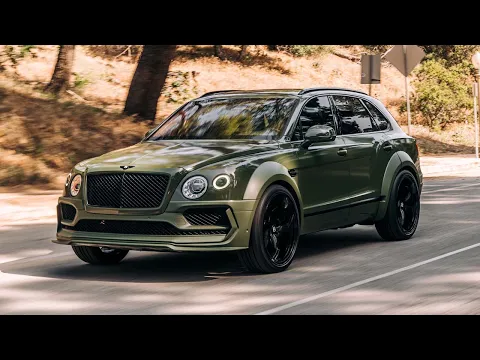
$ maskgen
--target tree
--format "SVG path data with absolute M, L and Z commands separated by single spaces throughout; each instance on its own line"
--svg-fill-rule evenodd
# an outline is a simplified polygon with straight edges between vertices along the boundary
M 68 88 L 72 70 L 73 66 L 75 45 L 60 45 L 56 65 L 51 79 L 45 90 L 52 93 L 57 94 L 64 92 Z
M 136 114 L 144 119 L 155 119 L 158 101 L 165 83 L 170 64 L 175 54 L 176 45 L 145 45 L 141 55 L 131 83 L 124 110 L 124 114 L 131 115 Z
M 247 54 L 248 49 L 248 45 L 241 45 L 241 49 L 239 53 L 239 60 L 243 60 Z
M 225 56 L 222 45 L 214 45 L 214 52 L 215 56 L 216 56 L 222 60 L 226 59 L 225 58 Z

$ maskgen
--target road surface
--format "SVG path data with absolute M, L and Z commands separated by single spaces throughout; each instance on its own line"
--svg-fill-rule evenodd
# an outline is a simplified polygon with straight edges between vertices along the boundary
M 252 275 L 243 273 L 234 254 L 194 254 L 131 252 L 120 265 L 112 267 L 95 267 L 82 263 L 68 247 L 50 243 L 55 234 L 55 219 L 51 210 L 56 201 L 56 193 L 5 200 L 16 195 L 3 194 L 0 217 L 0 314 L 298 314 L 480 314 L 480 176 L 426 180 L 422 197 L 421 220 L 415 237 L 409 241 L 389 243 L 381 240 L 372 226 L 358 226 L 348 229 L 318 233 L 302 238 L 296 258 L 288 271 L 270 275 Z M 33 224 L 24 224 L 32 214 L 38 218 Z M 19 210 L 27 205 L 31 214 Z

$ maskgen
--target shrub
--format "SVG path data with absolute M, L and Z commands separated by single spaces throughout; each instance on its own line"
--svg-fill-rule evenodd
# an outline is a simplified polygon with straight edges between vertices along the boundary
M 4 62 L 8 63 L 11 67 L 15 69 L 21 60 L 30 56 L 36 56 L 32 51 L 35 47 L 34 45 L 5 45 L 4 50 L 5 59 Z
M 196 79 L 196 72 L 194 71 L 191 72 L 187 71 L 170 71 L 167 76 L 167 79 L 163 91 L 163 95 L 166 99 L 166 103 L 183 103 L 189 100 L 198 95 L 198 87 Z
M 420 45 L 424 50 L 426 54 L 431 56 L 436 59 L 444 59 L 446 66 L 460 65 L 465 61 L 471 62 L 471 57 L 475 51 L 479 50 L 480 47 L 477 45 Z
M 365 45 L 363 46 L 368 52 L 375 53 L 384 53 L 392 47 L 394 45 Z
M 331 47 L 328 45 L 277 45 L 277 49 L 285 51 L 296 57 L 301 57 L 317 55 L 323 55 L 329 52 Z
M 429 56 L 416 71 L 416 78 L 412 83 L 415 90 L 415 94 L 412 98 L 412 113 L 420 114 L 426 121 L 429 128 L 443 129 L 448 123 L 462 121 L 466 121 L 470 120 L 471 111 L 473 107 L 472 92 L 472 82 L 470 76 L 471 66 L 469 62 L 465 61 L 456 65 L 448 67 L 448 62 L 444 59 L 436 60 Z M 405 106 L 402 106 L 401 111 L 405 111 Z
M 74 88 L 78 89 L 79 90 L 83 89 L 84 87 L 90 83 L 90 80 L 82 75 L 77 73 L 73 73 L 74 77 Z
M 141 53 L 142 49 L 142 45 L 86 45 L 85 47 L 86 53 L 92 56 L 97 56 L 102 58 L 111 60 L 115 58 L 121 54 L 125 57 L 131 55 L 134 59 Z

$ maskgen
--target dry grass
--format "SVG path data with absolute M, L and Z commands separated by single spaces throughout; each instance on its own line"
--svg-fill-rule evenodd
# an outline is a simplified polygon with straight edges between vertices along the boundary
M 98 108 L 69 101 L 51 99 L 25 86 L 15 88 L 4 79 L 0 79 L 0 141 L 1 159 L 0 186 L 24 183 L 49 183 L 59 175 L 69 171 L 74 164 L 87 158 L 93 157 L 114 149 L 131 145 L 139 141 L 149 128 L 149 124 L 134 122 L 134 118 L 107 113 Z
M 49 80 L 56 60 L 57 50 L 55 46 L 40 46 L 35 49 L 36 57 L 21 60 L 15 75 L 10 70 L 0 74 L 0 186 L 30 183 L 43 184 L 58 184 L 58 180 L 77 162 L 116 149 L 130 145 L 140 140 L 142 136 L 153 124 L 136 123 L 134 118 L 120 115 L 136 65 L 131 61 L 118 61 L 90 56 L 80 45 L 76 48 L 73 82 L 83 85 L 71 89 L 85 100 L 80 100 L 69 95 L 56 100 L 41 90 Z M 195 71 L 199 94 L 220 89 L 301 88 L 319 86 L 331 86 L 352 88 L 368 92 L 368 85 L 359 85 L 360 65 L 332 54 L 307 58 L 295 58 L 286 54 L 266 51 L 265 47 L 251 47 L 248 55 L 242 62 L 238 62 L 238 47 L 224 47 L 228 59 L 223 61 L 213 56 L 213 46 L 179 46 L 178 55 L 171 65 L 171 71 Z M 441 134 L 435 134 L 420 126 L 415 126 L 414 130 L 424 154 L 435 153 L 473 153 L 473 132 L 471 127 L 460 126 L 452 127 Z M 373 95 L 385 103 L 394 116 L 404 123 L 404 116 L 399 115 L 397 109 L 404 99 L 403 79 L 396 69 L 384 64 L 382 68 L 382 84 L 373 86 Z M 180 103 L 167 103 L 166 97 L 161 97 L 158 107 L 158 121 L 179 107 Z M 354 46 L 350 51 L 359 52 Z
M 434 132 L 424 126 L 418 125 L 412 125 L 412 134 L 417 140 L 419 145 L 420 151 L 422 155 L 436 155 L 441 154 L 445 155 L 452 154 L 463 154 L 467 155 L 475 153 L 475 133 L 474 126 L 471 124 L 458 123 L 447 126 L 446 129 L 440 132 Z M 407 132 L 407 126 L 402 125 L 402 128 Z

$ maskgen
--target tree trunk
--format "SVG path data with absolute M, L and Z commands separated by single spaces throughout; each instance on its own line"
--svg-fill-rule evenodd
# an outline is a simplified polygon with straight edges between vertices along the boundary
M 222 45 L 214 45 L 214 52 L 215 56 L 216 56 L 222 60 L 226 59 L 223 51 Z
M 141 55 L 131 83 L 124 110 L 124 114 L 131 115 L 136 114 L 144 119 L 154 120 L 156 115 L 158 100 L 167 77 L 170 64 L 175 54 L 176 45 L 145 45 Z
M 1 72 L 6 69 L 5 68 L 3 64 L 4 60 L 4 55 L 5 45 L 0 45 L 0 72 Z
M 49 84 L 47 85 L 45 90 L 55 94 L 59 94 L 67 90 L 69 83 L 73 66 L 75 45 L 60 45 L 57 61 L 52 77 Z
M 241 45 L 241 49 L 239 55 L 239 60 L 243 60 L 247 54 L 248 46 L 249 45 Z

